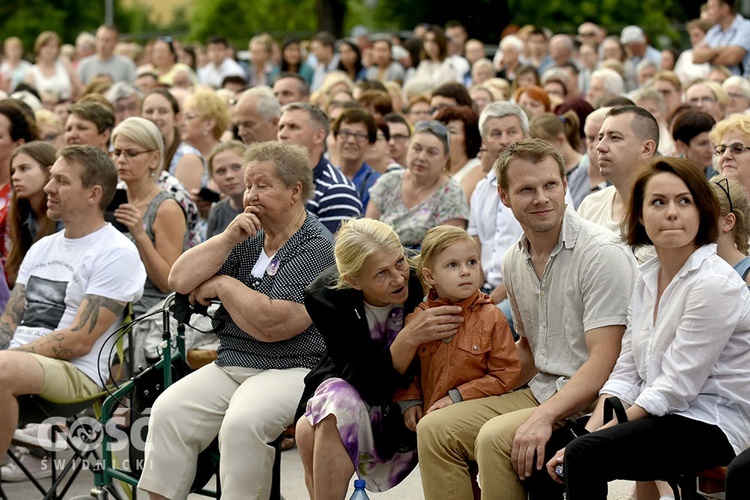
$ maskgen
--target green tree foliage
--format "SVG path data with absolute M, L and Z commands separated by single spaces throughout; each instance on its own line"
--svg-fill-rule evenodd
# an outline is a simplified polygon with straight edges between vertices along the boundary
M 289 32 L 314 32 L 317 26 L 316 5 L 315 0 L 196 0 L 192 11 L 189 39 L 203 41 L 211 35 L 222 34 L 237 44 L 238 47 L 245 47 L 249 38 L 256 34 L 267 32 L 277 37 Z
M 0 40 L 15 35 L 21 38 L 27 53 L 31 53 L 35 39 L 42 31 L 51 30 L 59 34 L 64 43 L 74 43 L 76 37 L 83 31 L 94 32 L 104 21 L 104 2 L 88 0 L 24 0 L 20 1 L 0 1 Z M 115 23 L 122 32 L 153 30 L 154 26 L 148 19 L 147 10 L 139 5 L 130 10 L 123 8 L 119 2 L 114 2 L 115 10 L 114 15 Z

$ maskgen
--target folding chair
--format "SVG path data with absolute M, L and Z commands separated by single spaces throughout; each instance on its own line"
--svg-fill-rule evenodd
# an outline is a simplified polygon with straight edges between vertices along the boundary
M 98 412 L 99 405 L 110 392 L 106 390 L 87 397 L 71 400 L 56 400 L 36 395 L 27 395 L 18 397 L 19 411 L 19 427 L 32 423 L 55 422 L 51 424 L 51 445 L 49 450 L 51 471 L 51 484 L 46 489 L 24 465 L 18 456 L 9 448 L 8 455 L 39 491 L 44 500 L 61 500 L 86 464 L 98 460 L 96 449 L 93 445 L 98 437 L 96 433 L 98 426 L 89 430 L 86 422 L 78 418 L 79 414 L 92 407 Z M 121 327 L 112 334 L 120 334 L 116 344 L 121 362 L 123 361 L 122 346 L 124 336 L 131 333 L 130 323 L 133 317 L 132 303 L 128 303 Z M 73 455 L 59 471 L 57 467 L 57 453 L 55 444 L 59 439 L 66 442 Z M 60 424 L 63 420 L 68 429 L 81 431 L 68 435 Z M 7 500 L 0 481 L 0 498 Z M 91 431 L 96 432 L 91 436 Z

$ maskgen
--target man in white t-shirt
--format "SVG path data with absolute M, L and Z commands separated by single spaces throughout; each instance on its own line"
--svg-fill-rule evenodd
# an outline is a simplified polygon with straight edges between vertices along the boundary
M 11 298 L 0 320 L 0 348 L 9 348 L 0 352 L 0 456 L 5 455 L 18 422 L 17 395 L 38 394 L 56 400 L 77 399 L 98 393 L 109 376 L 110 355 L 114 341 L 112 334 L 122 321 L 125 305 L 141 297 L 146 274 L 137 250 L 129 240 L 104 220 L 103 212 L 115 194 L 117 174 L 113 163 L 104 151 L 90 146 L 69 146 L 60 151 L 57 160 L 50 170 L 50 180 L 46 186 L 48 216 L 65 224 L 64 230 L 42 239 L 32 246 L 22 263 Z

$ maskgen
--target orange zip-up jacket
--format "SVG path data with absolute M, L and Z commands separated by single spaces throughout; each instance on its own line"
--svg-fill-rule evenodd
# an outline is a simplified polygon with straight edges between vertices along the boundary
M 515 388 L 520 371 L 520 364 L 516 347 L 505 316 L 496 306 L 488 295 L 477 290 L 471 297 L 455 304 L 462 307 L 461 315 L 464 320 L 456 334 L 449 338 L 420 345 L 417 351 L 420 364 L 420 373 L 408 389 L 397 392 L 396 401 L 422 400 L 425 412 L 437 400 L 447 395 L 449 390 L 457 388 L 463 400 L 503 394 Z M 449 300 L 437 298 L 432 288 L 426 302 L 422 302 L 406 319 L 407 324 L 426 309 L 450 304 Z

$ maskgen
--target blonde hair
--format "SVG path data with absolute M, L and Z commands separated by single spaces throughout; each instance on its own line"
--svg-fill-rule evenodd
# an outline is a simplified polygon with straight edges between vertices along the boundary
M 382 251 L 388 251 L 404 253 L 403 247 L 397 235 L 391 226 L 375 219 L 363 218 L 346 221 L 341 225 L 336 238 L 334 253 L 339 276 L 334 288 L 339 289 L 351 288 L 346 278 L 357 280 L 363 276 L 368 258 Z
M 723 176 L 715 176 L 709 181 L 710 186 L 717 198 L 720 206 L 720 217 L 724 217 L 730 213 L 730 198 L 731 200 L 731 211 L 735 216 L 735 224 L 733 230 L 734 243 L 739 251 L 746 255 L 748 254 L 750 235 L 750 203 L 741 184 L 734 179 Z
M 34 55 L 38 57 L 41 48 L 51 41 L 56 41 L 58 45 L 58 55 L 59 53 L 59 48 L 62 44 L 61 39 L 57 33 L 53 31 L 42 31 L 37 37 L 34 44 L 33 51 L 34 49 Z
M 725 135 L 732 132 L 737 132 L 741 134 L 750 141 L 750 116 L 736 113 L 731 115 L 727 118 L 717 123 L 711 131 L 709 135 L 710 141 L 715 145 L 719 144 Z
M 129 117 L 122 122 L 113 130 L 111 141 L 113 144 L 118 136 L 122 135 L 148 151 L 159 151 L 159 162 L 156 171 L 161 170 L 164 156 L 165 145 L 163 137 L 157 126 L 149 120 L 141 117 Z
M 428 283 L 424 283 L 423 272 L 425 268 L 431 269 L 438 255 L 455 243 L 462 241 L 469 241 L 479 250 L 473 237 L 465 230 L 456 226 L 446 225 L 440 225 L 428 230 L 422 242 L 421 248 L 421 252 L 418 258 L 417 269 L 418 275 L 428 289 L 429 287 Z
M 198 112 L 201 119 L 213 119 L 215 123 L 212 129 L 212 135 L 216 140 L 220 139 L 222 135 L 229 127 L 231 123 L 231 119 L 230 114 L 226 100 L 222 99 L 215 91 L 208 89 L 199 89 L 185 99 L 184 108 L 190 106 L 194 106 Z

